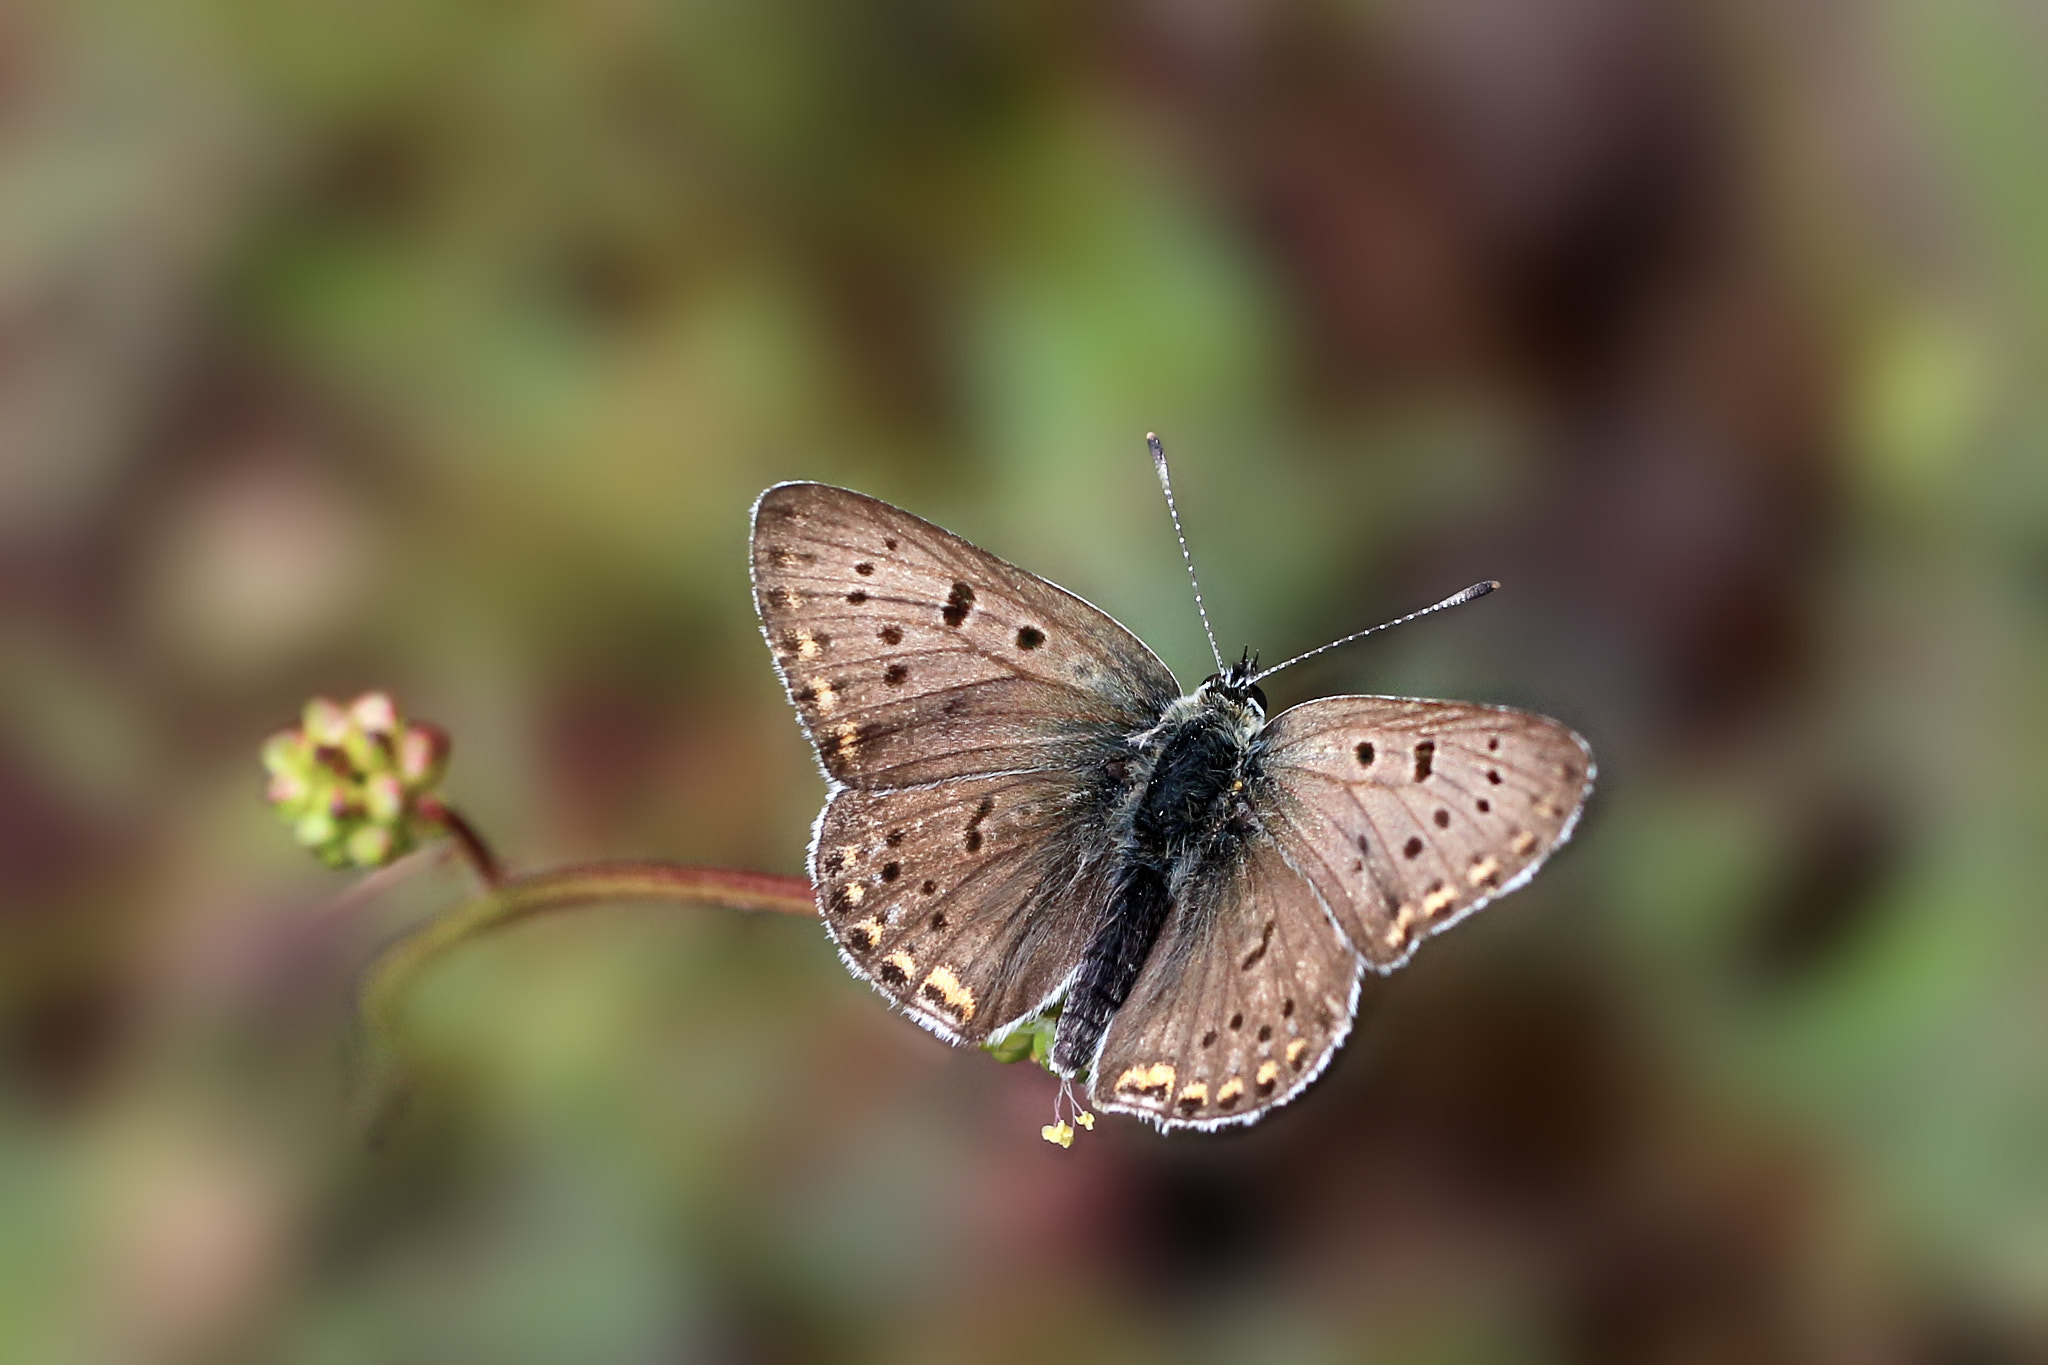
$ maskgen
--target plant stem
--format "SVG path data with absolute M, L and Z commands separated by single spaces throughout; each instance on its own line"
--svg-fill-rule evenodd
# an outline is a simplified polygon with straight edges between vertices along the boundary
M 403 1000 L 424 969 L 452 949 L 476 937 L 546 912 L 604 903 L 658 902 L 676 905 L 715 906 L 807 916 L 816 913 L 811 884 L 799 877 L 647 861 L 623 861 L 573 865 L 497 880 L 485 894 L 425 924 L 384 949 L 366 970 L 357 1003 L 372 1087 L 387 1091 L 400 1069 Z M 473 848 L 458 834 L 455 841 L 479 872 L 497 867 L 479 839 Z M 470 828 L 450 813 L 450 832 Z M 373 1095 L 380 1108 L 389 1095 Z
M 440 806 L 436 817 L 453 844 L 486 888 L 498 887 L 504 880 L 502 864 L 478 831 L 455 808 Z

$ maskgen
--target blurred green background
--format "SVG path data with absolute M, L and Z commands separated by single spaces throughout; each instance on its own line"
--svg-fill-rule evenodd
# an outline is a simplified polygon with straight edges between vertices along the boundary
M 535 0 L 35 0 L 0 15 L 0 1353 L 19 1361 L 1984 1361 L 2048 1359 L 2048 720 L 2048 21 L 2031 5 L 1457 0 L 1317 4 Z M 261 802 L 256 747 L 310 695 L 381 686 L 455 736 L 450 793 L 517 867 L 630 855 L 795 873 L 822 785 L 770 669 L 746 596 L 746 508 L 770 481 L 818 477 L 887 497 L 1103 604 L 1193 682 L 1210 668 L 1141 436 L 1164 434 L 1222 642 L 1281 656 L 1496 576 L 1506 592 L 1276 678 L 1276 704 L 1352 689 L 1537 706 L 1593 740 L 1603 781 L 1577 842 L 1533 885 L 1370 991 L 1360 1031 L 1307 1099 L 1246 1133 L 1170 1139 L 1113 1119 L 1063 1153 L 1042 1143 L 1051 1079 L 938 1046 L 845 975 L 814 923 L 708 909 L 602 908 L 521 927 L 451 958 L 415 996 L 416 1103 L 379 1146 L 362 1143 L 348 1079 L 349 983 L 377 942 L 465 893 L 445 868 L 347 916 L 319 908 L 347 882 L 298 853 Z

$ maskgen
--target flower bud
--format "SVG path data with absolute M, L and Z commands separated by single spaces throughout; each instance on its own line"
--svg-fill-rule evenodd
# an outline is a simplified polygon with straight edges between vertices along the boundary
M 364 733 L 390 735 L 399 729 L 398 713 L 394 702 L 388 693 L 373 691 L 362 694 L 351 703 L 348 714 L 355 727 Z
M 396 840 L 391 827 L 379 824 L 365 824 L 358 827 L 347 837 L 346 848 L 349 859 L 360 867 L 376 867 L 389 860 L 395 850 Z
M 397 761 L 399 774 L 405 782 L 416 788 L 430 788 L 438 783 L 444 771 L 450 747 L 448 736 L 439 727 L 423 724 L 414 724 L 405 729 L 397 745 Z
M 349 718 L 347 712 L 330 698 L 313 698 L 305 705 L 302 718 L 304 736 L 315 745 L 330 746 L 335 745 L 345 738 L 349 730 Z
M 436 790 L 445 770 L 450 745 L 446 733 L 431 725 L 406 723 L 388 692 L 368 691 L 344 706 L 328 698 L 315 698 L 304 707 L 300 726 L 271 735 L 260 753 L 267 774 L 266 797 L 282 819 L 292 825 L 297 841 L 331 866 L 376 867 L 409 850 L 421 839 L 443 833 L 445 809 Z
M 295 837 L 300 844 L 316 851 L 334 842 L 340 833 L 340 825 L 334 816 L 324 809 L 316 809 L 305 812 L 295 824 Z
M 371 821 L 387 825 L 396 821 L 405 811 L 407 797 L 404 787 L 396 774 L 386 772 L 373 774 L 363 784 L 363 810 Z

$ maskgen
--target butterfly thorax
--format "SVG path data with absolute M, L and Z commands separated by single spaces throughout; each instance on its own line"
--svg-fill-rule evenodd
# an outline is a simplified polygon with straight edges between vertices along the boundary
M 1242 840 L 1255 829 L 1246 793 L 1257 777 L 1255 740 L 1264 723 L 1263 699 L 1224 675 L 1169 706 L 1156 725 L 1130 738 L 1135 757 L 1124 771 L 1109 832 L 1115 861 L 1112 893 L 1087 946 L 1068 992 L 1055 1041 L 1053 1065 L 1071 1075 L 1089 1065 L 1112 1016 L 1128 997 L 1173 905 L 1197 879 L 1228 875 Z
M 1241 814 L 1253 739 L 1264 723 L 1263 712 L 1250 701 L 1230 698 L 1209 683 L 1191 696 L 1180 699 L 1142 740 L 1141 759 L 1134 769 L 1119 837 L 1119 852 L 1136 864 L 1162 873 L 1174 891 L 1200 865 L 1213 861 L 1213 846 Z

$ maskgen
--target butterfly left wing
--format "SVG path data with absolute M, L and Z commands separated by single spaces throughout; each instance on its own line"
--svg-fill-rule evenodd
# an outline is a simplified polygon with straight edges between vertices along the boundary
M 756 504 L 751 556 L 756 605 L 776 666 L 833 787 L 814 832 L 810 867 L 824 921 L 849 968 L 929 1029 L 952 1042 L 979 1042 L 1041 1008 L 1071 975 L 1107 898 L 1106 770 L 1131 756 L 1125 737 L 1152 724 L 1179 690 L 1169 670 L 1134 636 L 1094 606 L 914 515 L 863 494 L 819 484 L 791 483 L 769 489 Z
M 1389 972 L 1403 963 L 1419 942 L 1523 884 L 1573 832 L 1596 775 L 1589 747 L 1574 731 L 1547 717 L 1513 709 L 1458 702 L 1344 695 L 1305 703 L 1277 716 L 1260 736 L 1262 780 L 1253 802 L 1290 863 L 1315 885 L 1353 946 L 1376 969 Z
M 1272 838 L 1255 837 L 1244 842 L 1234 865 L 1195 879 L 1181 892 L 1127 1000 L 1114 1016 L 1093 1064 L 1089 1093 L 1096 1108 L 1144 1117 L 1162 1128 L 1212 1128 L 1251 1122 L 1296 1096 L 1322 1071 L 1351 1028 L 1363 966 L 1334 924 L 1312 884 L 1287 864 Z
M 768 489 L 755 506 L 751 556 L 756 606 L 779 673 L 830 779 L 852 788 L 890 789 L 993 772 L 1066 768 L 1082 779 L 1102 758 L 1099 747 L 1152 724 L 1180 691 L 1171 673 L 1136 636 L 1084 600 L 916 516 L 872 497 L 827 485 L 793 482 Z
M 1109 895 L 1108 847 L 1076 821 L 1074 790 L 1061 772 L 993 773 L 893 790 L 838 789 L 819 817 L 809 867 L 827 929 L 847 966 L 919 1023 L 951 1043 L 979 1043 L 1039 1011 L 1067 982 Z

